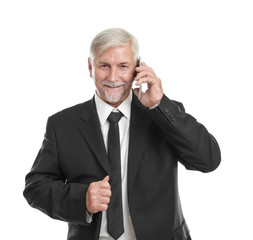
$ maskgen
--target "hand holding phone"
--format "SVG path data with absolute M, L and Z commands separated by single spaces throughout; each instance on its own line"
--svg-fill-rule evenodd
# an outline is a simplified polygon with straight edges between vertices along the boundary
M 163 96 L 163 91 L 161 81 L 159 77 L 157 77 L 153 69 L 145 64 L 145 62 L 141 63 L 140 59 L 139 57 L 136 67 L 142 66 L 138 69 L 138 73 L 136 73 L 135 80 L 137 81 L 137 85 L 135 86 L 140 86 L 139 89 L 135 87 L 134 91 L 139 100 L 145 107 L 149 108 L 153 107 L 158 104 L 161 100 Z M 147 85 L 147 90 L 143 92 L 142 93 L 143 85 L 143 84 Z

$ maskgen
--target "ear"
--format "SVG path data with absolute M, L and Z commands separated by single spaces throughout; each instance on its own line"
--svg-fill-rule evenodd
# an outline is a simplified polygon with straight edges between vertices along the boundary
M 91 58 L 88 58 L 88 67 L 90 74 L 91 79 L 93 77 L 92 70 L 93 70 L 92 67 L 92 62 Z

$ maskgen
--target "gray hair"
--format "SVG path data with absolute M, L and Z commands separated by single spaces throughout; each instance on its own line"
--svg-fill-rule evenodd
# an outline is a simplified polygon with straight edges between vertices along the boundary
M 138 40 L 131 34 L 125 30 L 121 28 L 111 28 L 103 31 L 97 34 L 91 43 L 90 50 L 90 57 L 93 63 L 95 52 L 97 50 L 99 50 L 99 56 L 101 56 L 105 50 L 106 50 L 111 47 L 119 46 L 124 45 L 128 42 L 130 41 L 134 55 L 136 63 L 139 55 L 139 47 Z

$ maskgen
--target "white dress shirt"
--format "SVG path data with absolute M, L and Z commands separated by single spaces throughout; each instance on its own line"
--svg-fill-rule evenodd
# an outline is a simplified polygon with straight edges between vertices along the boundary
M 127 191 L 127 173 L 128 159 L 129 137 L 130 118 L 131 112 L 132 90 L 126 100 L 120 104 L 116 109 L 111 106 L 99 98 L 97 94 L 95 94 L 95 102 L 99 119 L 106 150 L 108 145 L 107 142 L 109 127 L 109 123 L 107 119 L 109 115 L 112 111 L 120 111 L 123 115 L 118 123 L 119 127 L 120 142 L 121 152 L 121 168 L 122 190 L 122 199 L 123 211 L 124 231 L 123 235 L 118 240 L 135 240 L 136 238 L 129 211 Z M 102 212 L 102 221 L 99 240 L 114 240 L 107 231 L 107 219 L 106 212 Z

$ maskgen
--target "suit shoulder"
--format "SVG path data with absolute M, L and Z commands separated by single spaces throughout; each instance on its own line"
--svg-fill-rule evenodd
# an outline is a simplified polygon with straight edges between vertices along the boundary
M 54 120 L 66 119 L 79 117 L 82 113 L 86 107 L 92 100 L 91 100 L 81 103 L 75 105 L 64 109 L 50 116 L 51 119 Z

